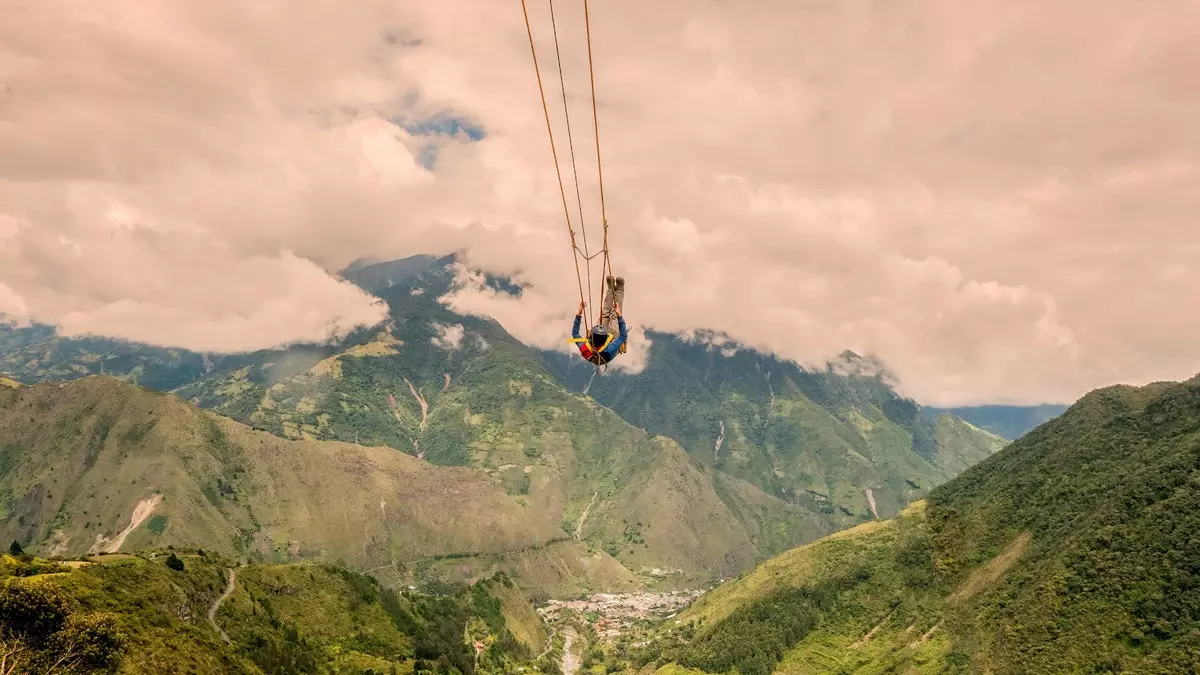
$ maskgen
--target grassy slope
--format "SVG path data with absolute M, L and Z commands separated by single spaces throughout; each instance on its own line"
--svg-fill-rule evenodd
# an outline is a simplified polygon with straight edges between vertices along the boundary
M 537 653 L 533 649 L 546 633 L 528 600 L 502 579 L 488 581 L 454 598 L 436 599 L 414 594 L 389 594 L 368 577 L 331 566 L 308 564 L 256 564 L 238 568 L 234 589 L 214 617 L 233 642 L 227 646 L 207 618 L 209 609 L 226 588 L 230 562 L 212 554 L 181 553 L 184 570 L 173 571 L 164 564 L 166 553 L 98 558 L 103 562 L 78 566 L 68 572 L 12 579 L 16 583 L 50 583 L 60 585 L 88 611 L 115 612 L 121 629 L 131 639 L 120 672 L 228 673 L 298 672 L 277 670 L 280 663 L 290 663 L 301 672 L 363 673 L 368 667 L 377 672 L 412 672 L 414 660 L 435 649 L 468 663 L 475 657 L 464 641 L 463 625 L 454 620 L 448 635 L 438 638 L 437 625 L 443 614 L 466 611 L 461 618 L 471 619 L 472 637 L 489 646 L 483 665 L 494 672 L 511 670 Z M 534 644 L 515 645 L 505 631 L 519 639 L 532 639 Z M 13 565 L 0 565 L 0 578 L 12 570 Z
M 760 558 L 830 531 L 841 522 L 804 505 L 788 505 L 740 481 L 723 478 L 695 463 L 674 463 L 671 468 L 688 476 L 654 501 L 639 500 L 653 481 L 662 481 L 662 445 L 588 398 L 566 392 L 546 370 L 536 354 L 510 336 L 495 322 L 450 314 L 434 297 L 449 287 L 449 271 L 440 264 L 395 270 L 393 263 L 360 269 L 350 277 L 390 302 L 392 324 L 357 334 L 333 352 L 294 352 L 265 354 L 255 365 L 216 371 L 177 392 L 195 403 L 281 435 L 388 444 L 442 465 L 470 465 L 494 479 L 517 501 L 602 550 L 609 551 L 635 570 L 672 569 L 689 576 L 724 575 L 750 565 Z M 664 533 L 710 528 L 724 535 L 703 542 L 693 537 L 654 537 L 639 545 L 638 523 Z
M 900 398 L 868 362 L 850 354 L 824 372 L 809 371 L 749 349 L 708 346 L 686 342 L 672 335 L 653 334 L 648 364 L 641 374 L 629 376 L 614 372 L 593 380 L 587 365 L 562 355 L 544 355 L 546 362 L 566 383 L 593 396 L 634 424 L 675 439 L 697 460 L 757 485 L 766 492 L 818 512 L 841 528 L 874 518 L 871 498 L 880 517 L 889 517 L 933 487 L 1003 446 L 1003 440 L 956 420 L 929 420 L 913 402 Z
M 62 385 L 39 385 L 0 392 L 0 500 L 6 514 L 0 532 L 7 540 L 18 539 L 42 551 L 77 555 L 91 550 L 100 535 L 110 540 L 128 525 L 138 503 L 162 497 L 151 514 L 127 536 L 123 549 L 162 544 L 196 545 L 228 553 L 260 554 L 267 558 L 340 557 L 356 565 L 371 566 L 454 552 L 508 551 L 542 543 L 555 536 L 556 528 L 468 469 L 432 466 L 387 448 L 369 448 L 342 443 L 288 441 L 201 411 L 173 397 L 103 378 L 89 378 Z
M 995 434 L 977 427 L 963 419 L 950 414 L 943 413 L 936 416 L 936 436 L 939 447 L 953 447 L 963 449 L 959 452 L 944 457 L 940 463 L 942 468 L 954 475 L 961 473 L 981 459 L 990 456 L 1008 444 L 1007 440 Z
M 617 592 L 634 590 L 645 582 L 606 553 L 591 547 L 584 542 L 571 540 L 505 553 L 433 558 L 399 569 L 389 567 L 372 570 L 373 574 L 388 584 L 435 587 L 445 582 L 471 583 L 491 577 L 498 572 L 503 572 L 517 581 L 525 593 L 535 600 L 573 597 L 595 591 Z
M 938 445 L 934 432 L 919 425 L 913 408 L 870 379 L 811 373 L 743 353 L 715 362 L 720 400 L 710 402 L 708 384 L 696 375 L 696 366 L 652 355 L 651 371 L 685 377 L 678 387 L 660 378 L 620 399 L 637 407 L 639 424 L 660 416 L 671 423 L 651 432 L 680 438 L 694 461 L 682 462 L 654 439 L 588 399 L 566 391 L 534 352 L 512 338 L 496 322 L 452 314 L 435 300 L 452 282 L 445 260 L 417 259 L 354 268 L 346 276 L 389 302 L 391 324 L 357 333 L 336 345 L 313 345 L 213 359 L 103 340 L 63 340 L 36 328 L 8 338 L 6 361 L 29 381 L 96 371 L 102 358 L 108 369 L 145 384 L 171 390 L 198 405 L 283 437 L 388 445 L 437 464 L 470 466 L 483 471 L 531 514 L 614 555 L 634 570 L 670 569 L 697 576 L 731 574 L 767 555 L 872 517 L 867 489 L 883 517 L 894 512 L 923 489 L 950 476 L 943 455 L 976 459 L 987 451 L 976 442 Z M 704 438 L 717 410 L 726 421 L 727 435 L 717 462 L 706 456 L 716 434 Z M 354 558 L 389 562 L 391 557 L 368 551 Z M 610 373 L 602 382 L 624 382 Z M 759 372 L 766 362 L 775 375 Z
M 1192 575 L 1200 566 L 1200 519 L 1200 379 L 1186 383 L 1105 389 L 1088 395 L 1067 412 L 944 486 L 891 521 L 865 525 L 789 552 L 703 597 L 684 613 L 662 645 L 679 639 L 690 621 L 692 637 L 649 656 L 718 672 L 736 661 L 743 672 L 947 673 L 1190 672 L 1200 666 L 1200 593 Z M 799 627 L 791 636 L 779 638 L 784 626 Z
M 126 548 L 173 543 L 281 560 L 299 557 L 340 558 L 359 568 L 388 568 L 403 579 L 421 558 L 451 554 L 508 554 L 509 569 L 533 592 L 557 595 L 565 591 L 621 584 L 628 578 L 603 552 L 561 547 L 583 579 L 568 579 L 550 554 L 529 549 L 566 536 L 564 525 L 602 549 L 606 547 L 633 568 L 664 568 L 701 576 L 730 573 L 753 564 L 759 556 L 828 531 L 804 512 L 769 497 L 750 485 L 695 465 L 662 441 L 650 439 L 584 399 L 572 399 L 569 410 L 536 415 L 534 428 L 523 431 L 537 456 L 528 495 L 506 495 L 502 481 L 463 467 L 437 467 L 390 449 L 331 442 L 286 440 L 199 410 L 175 398 L 97 376 L 61 385 L 38 385 L 0 394 L 0 424 L 6 428 L 0 471 L 0 504 L 7 513 L 0 534 L 47 552 L 78 553 L 109 547 L 142 502 L 154 508 L 125 539 Z M 581 440 L 571 439 L 561 418 L 567 414 L 583 418 L 572 426 Z M 524 441 L 498 438 L 524 452 Z M 629 535 L 640 526 L 650 537 Z

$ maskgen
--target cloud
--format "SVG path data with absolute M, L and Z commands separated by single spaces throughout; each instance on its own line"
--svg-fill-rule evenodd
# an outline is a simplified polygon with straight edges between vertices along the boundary
M 1200 370 L 1194 339 L 1200 319 L 1186 309 L 1200 291 L 1197 174 L 1200 151 L 1193 115 L 1200 98 L 1200 5 L 1180 0 L 1150 5 L 1098 0 L 1083 10 L 1039 2 L 759 2 L 747 13 L 737 3 L 613 0 L 590 7 L 609 238 L 614 269 L 627 279 L 626 315 L 634 331 L 713 329 L 744 344 L 815 366 L 847 349 L 881 358 L 906 393 L 928 403 L 1067 401 L 1098 385 L 1188 377 Z M 525 287 L 519 300 L 467 282 L 446 302 L 462 311 L 492 316 L 524 341 L 563 349 L 581 286 L 593 305 L 599 301 L 600 268 L 577 282 L 521 10 L 510 3 L 469 0 L 455 6 L 386 2 L 125 0 L 87 5 L 48 0 L 22 4 L 0 16 L 0 299 L 34 319 L 88 331 L 203 348 L 246 349 L 325 334 L 381 316 L 377 303 L 328 274 L 357 258 L 466 250 L 468 266 L 517 278 Z M 556 5 L 584 217 L 580 223 L 545 2 L 528 2 L 573 223 L 593 252 L 602 235 L 581 5 Z M 643 336 L 616 362 L 636 368 L 646 345 Z
M 465 328 L 460 324 L 448 325 L 444 325 L 435 322 L 434 326 L 438 334 L 430 340 L 434 345 L 447 350 L 454 350 L 458 349 L 465 334 Z
M 23 324 L 28 318 L 28 308 L 23 298 L 11 288 L 5 284 L 0 283 L 0 319 L 8 319 L 8 322 L 19 322 Z

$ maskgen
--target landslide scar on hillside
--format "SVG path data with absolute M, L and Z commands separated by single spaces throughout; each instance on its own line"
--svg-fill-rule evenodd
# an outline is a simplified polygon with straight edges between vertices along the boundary
M 163 500 L 163 494 L 156 494 L 148 498 L 141 500 L 136 506 L 131 516 L 130 524 L 110 541 L 102 534 L 98 534 L 95 542 L 91 548 L 90 553 L 105 552 L 118 552 L 127 537 L 149 517 Z
M 1023 554 L 1027 549 L 1032 537 L 1031 532 L 1026 531 L 1021 533 L 1003 549 L 1000 553 L 987 563 L 973 571 L 969 576 L 947 599 L 948 603 L 955 604 L 968 599 L 994 585 L 1000 578 Z

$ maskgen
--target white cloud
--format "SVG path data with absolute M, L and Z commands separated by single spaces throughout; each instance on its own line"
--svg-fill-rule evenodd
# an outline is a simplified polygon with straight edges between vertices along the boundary
M 10 287 L 3 283 L 0 283 L 0 319 L 6 319 L 11 323 L 25 323 L 28 318 L 28 308 L 23 298 Z
M 1085 10 L 1026 0 L 1012 2 L 758 3 L 750 14 L 735 3 L 613 0 L 591 8 L 612 261 L 629 286 L 624 310 L 636 337 L 617 365 L 637 367 L 646 343 L 638 331 L 712 329 L 803 363 L 819 364 L 847 349 L 882 358 L 907 393 L 931 404 L 1068 400 L 1097 385 L 1189 377 L 1200 369 L 1193 339 L 1200 321 L 1186 306 L 1199 293 L 1196 167 L 1200 157 L 1193 112 L 1200 99 L 1200 5 L 1180 0 L 1152 4 L 1097 0 Z M 457 6 L 365 0 L 348 5 L 321 0 L 187 3 L 180 0 L 118 0 L 90 5 L 47 0 L 9 8 L 0 24 L 0 303 L 66 328 L 208 349 L 249 349 L 294 339 L 313 339 L 381 316 L 381 306 L 326 273 L 358 258 L 467 250 L 467 263 L 527 283 L 520 300 L 466 283 L 448 302 L 462 311 L 492 316 L 524 341 L 563 350 L 579 293 L 519 6 L 471 0 Z M 557 6 L 588 236 L 601 234 L 581 7 Z M 571 177 L 545 3 L 529 3 L 565 178 Z M 390 122 L 432 118 L 468 120 L 487 134 L 482 141 L 406 131 Z M 592 268 L 591 304 L 598 302 L 600 270 Z
M 460 324 L 448 325 L 444 325 L 434 322 L 434 327 L 439 334 L 430 340 L 434 345 L 447 350 L 455 350 L 459 348 L 465 333 L 465 328 Z

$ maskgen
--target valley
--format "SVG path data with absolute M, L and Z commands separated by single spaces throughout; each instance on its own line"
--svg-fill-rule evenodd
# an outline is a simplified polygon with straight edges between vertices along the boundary
M 511 580 L 511 630 L 539 649 L 519 657 L 541 672 L 619 672 L 678 654 L 658 668 L 724 668 L 694 656 L 748 599 L 770 598 L 818 569 L 779 563 L 854 541 L 855 558 L 833 558 L 819 567 L 853 568 L 924 527 L 926 502 L 943 483 L 1003 450 L 1007 441 L 947 412 L 929 413 L 893 392 L 885 369 L 849 352 L 823 372 L 808 371 L 740 346 L 714 346 L 656 334 L 644 373 L 582 380 L 581 371 L 561 356 L 528 349 L 493 322 L 451 313 L 435 300 L 450 288 L 449 259 L 420 258 L 357 267 L 349 277 L 389 301 L 389 321 L 336 342 L 233 356 L 202 355 L 97 339 L 61 338 L 42 328 L 2 329 L 11 385 L 0 390 L 0 507 L 0 534 L 39 554 L 61 558 L 131 552 L 130 561 L 167 547 L 200 549 L 230 562 L 186 623 L 205 623 L 228 649 L 239 650 L 238 634 L 221 618 L 239 610 L 240 589 L 261 572 L 327 566 L 367 573 L 380 588 L 438 598 L 497 579 Z M 872 653 L 900 639 L 890 628 L 900 615 L 891 610 L 856 635 L 850 649 Z M 908 650 L 942 649 L 948 634 L 943 618 L 905 624 Z M 821 648 L 783 660 L 784 672 L 823 672 L 831 653 Z M 995 565 L 958 593 L 956 607 L 997 582 L 1005 570 Z M 763 568 L 776 570 L 765 585 L 755 582 Z M 359 673 L 375 657 L 354 657 Z M 743 659 L 740 672 L 760 672 Z
M 864 524 L 789 551 L 708 592 L 627 654 L 626 666 L 660 673 L 695 672 L 724 673 L 920 672 L 1059 673 L 1065 672 L 1184 673 L 1200 668 L 1200 634 L 1196 628 L 1200 603 L 1193 577 L 1199 548 L 1193 546 L 1200 503 L 1200 380 L 1159 384 L 1139 388 L 1120 386 L 1093 391 L 1060 416 L 916 501 L 891 520 Z
M 62 338 L 46 327 L 4 328 L 0 365 L 25 384 L 13 420 L 22 434 L 9 444 L 13 458 L 37 450 L 44 462 L 0 476 L 4 502 L 21 511 L 5 530 L 41 552 L 75 553 L 83 546 L 201 545 L 224 553 L 265 560 L 342 560 L 394 584 L 472 581 L 502 570 L 537 598 L 636 588 L 693 588 L 747 569 L 768 556 L 855 524 L 887 516 L 1004 443 L 948 414 L 930 422 L 877 376 L 808 372 L 745 349 L 728 356 L 667 341 L 651 350 L 648 372 L 635 378 L 606 374 L 587 396 L 572 390 L 575 371 L 561 372 L 549 357 L 525 346 L 492 321 L 452 313 L 436 300 L 453 287 L 452 258 L 416 257 L 394 262 L 357 265 L 344 276 L 389 303 L 389 320 L 331 343 L 220 357 L 91 338 Z M 163 499 L 154 514 L 113 543 L 146 499 Z M 193 451 L 173 456 L 177 436 L 201 440 Z M 87 452 L 63 453 L 62 443 L 87 444 Z M 104 423 L 92 424 L 87 416 L 105 409 Z M 711 451 L 721 429 L 727 430 L 719 453 Z M 55 407 L 60 393 L 73 403 Z M 389 485 L 403 475 L 405 490 Z M 760 376 L 764 363 L 777 375 Z

